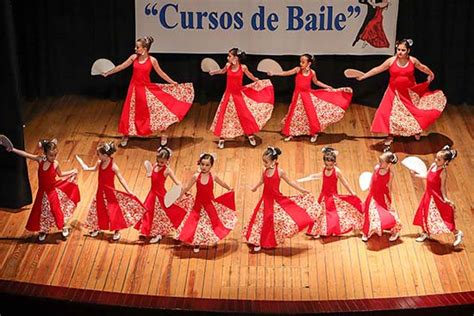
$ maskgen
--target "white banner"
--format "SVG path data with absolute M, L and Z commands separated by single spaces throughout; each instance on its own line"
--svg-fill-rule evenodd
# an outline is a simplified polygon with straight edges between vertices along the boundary
M 395 0 L 261 0 L 177 0 L 165 1 L 135 0 L 136 22 L 136 38 L 150 35 L 154 37 L 155 43 L 152 47 L 151 52 L 188 53 L 226 53 L 230 48 L 237 47 L 251 54 L 282 55 L 299 55 L 305 53 L 320 55 L 335 54 L 354 55 L 393 54 L 394 48 L 399 1 Z

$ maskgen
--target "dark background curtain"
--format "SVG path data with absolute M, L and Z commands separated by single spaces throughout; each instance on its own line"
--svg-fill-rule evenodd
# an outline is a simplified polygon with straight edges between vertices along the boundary
M 9 1 L 0 1 L 0 27 L 3 31 L 0 34 L 0 38 L 2 45 L 0 52 L 0 59 L 2 63 L 0 90 L 2 93 L 2 97 L 0 101 L 0 134 L 4 134 L 9 136 L 16 148 L 24 148 L 23 137 L 23 125 L 20 111 L 21 109 L 20 102 L 18 61 L 16 52 L 12 8 Z M 6 152 L 4 148 L 0 145 L 0 207 L 7 208 L 16 209 L 31 203 L 32 199 L 25 159 L 17 156 L 14 154 Z
M 85 0 L 38 0 L 34 1 L 12 1 L 19 49 L 18 53 L 21 71 L 21 83 L 25 97 L 30 98 L 68 94 L 79 94 L 117 99 L 124 97 L 131 75 L 131 68 L 109 78 L 93 77 L 89 74 L 93 61 L 99 58 L 107 58 L 118 64 L 125 60 L 133 51 L 135 40 L 135 17 L 133 0 L 103 0 L 99 1 Z M 473 79 L 469 74 L 474 73 L 473 56 L 474 29 L 472 25 L 474 0 L 400 0 L 397 38 L 412 38 L 415 44 L 411 54 L 432 69 L 437 74 L 431 88 L 442 88 L 451 104 L 474 103 L 474 98 Z M 352 86 L 354 90 L 354 102 L 375 106 L 380 101 L 388 81 L 388 74 L 383 74 L 360 83 L 343 77 L 343 70 L 349 67 L 366 70 L 384 61 L 388 56 L 317 56 L 316 68 L 320 80 L 334 86 Z M 196 92 L 196 101 L 202 103 L 220 98 L 225 87 L 225 79 L 219 76 L 211 78 L 200 71 L 200 60 L 210 55 L 188 54 L 155 54 L 164 70 L 177 82 L 193 82 Z M 275 87 L 276 101 L 289 102 L 294 84 L 292 78 L 272 78 Z M 298 65 L 298 58 L 294 56 L 273 56 L 285 69 Z M 266 75 L 256 72 L 256 65 L 264 56 L 249 56 L 246 64 L 262 79 Z M 212 55 L 221 65 L 225 62 L 225 54 Z M 427 77 L 418 73 L 420 81 Z M 161 81 L 154 73 L 153 81 Z M 154 45 L 159 45 L 159 38 Z

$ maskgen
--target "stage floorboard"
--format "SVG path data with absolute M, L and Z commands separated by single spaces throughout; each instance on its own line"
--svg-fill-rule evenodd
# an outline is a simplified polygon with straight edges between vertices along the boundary
M 120 242 L 112 242 L 110 231 L 91 239 L 84 224 L 89 206 L 96 192 L 97 174 L 80 171 L 78 179 L 81 192 L 81 201 L 71 221 L 72 233 L 65 242 L 59 232 L 50 234 L 44 243 L 37 242 L 37 236 L 24 229 L 31 205 L 19 210 L 0 209 L 0 282 L 12 281 L 77 289 L 157 296 L 243 300 L 310 301 L 345 300 L 406 297 L 474 291 L 474 195 L 473 106 L 448 106 L 442 116 L 418 142 L 412 138 L 396 139 L 392 147 L 401 160 L 409 155 L 420 156 L 427 164 L 433 161 L 435 153 L 447 144 L 453 144 L 460 154 L 448 168 L 448 194 L 457 207 L 456 224 L 465 234 L 464 243 L 457 249 L 452 249 L 453 235 L 445 235 L 421 244 L 414 241 L 420 229 L 410 224 L 424 190 L 423 180 L 413 178 L 401 164 L 394 165 L 395 175 L 392 196 L 403 225 L 400 239 L 393 243 L 388 241 L 389 234 L 372 237 L 366 244 L 355 234 L 311 240 L 303 233 L 275 249 L 252 253 L 241 237 L 242 230 L 258 200 L 262 189 L 254 193 L 248 187 L 258 182 L 263 168 L 261 156 L 267 145 L 279 146 L 283 152 L 279 162 L 290 178 L 295 179 L 320 171 L 323 165 L 321 149 L 325 144 L 339 149 L 338 165 L 361 199 L 368 194 L 359 190 L 358 179 L 361 172 L 371 171 L 383 149 L 381 135 L 373 135 L 369 131 L 375 108 L 352 104 L 341 122 L 330 126 L 313 145 L 306 136 L 285 143 L 279 133 L 280 124 L 288 105 L 278 104 L 270 121 L 258 135 L 258 146 L 253 149 L 243 137 L 226 143 L 226 149 L 216 149 L 216 139 L 209 130 L 217 104 L 194 104 L 184 121 L 169 129 L 169 146 L 174 152 L 170 165 L 180 180 L 187 181 L 197 169 L 196 162 L 201 152 L 216 152 L 218 158 L 212 170 L 235 189 L 239 222 L 236 229 L 216 247 L 204 248 L 197 255 L 192 249 L 166 237 L 159 244 L 149 244 L 133 229 L 123 230 Z M 28 104 L 25 119 L 25 142 L 27 152 L 40 152 L 36 144 L 40 138 L 57 138 L 59 142 L 59 162 L 62 170 L 79 167 L 73 155 L 80 155 L 89 166 L 96 161 L 95 151 L 99 141 L 112 140 L 121 141 L 117 129 L 122 103 L 75 96 L 39 100 Z M 132 191 L 143 201 L 150 187 L 150 180 L 145 177 L 144 160 L 154 160 L 159 137 L 131 139 L 126 149 L 119 149 L 114 158 Z M 37 163 L 27 161 L 33 193 L 37 188 Z M 319 195 L 322 182 L 315 181 L 304 184 L 315 196 Z M 283 182 L 280 188 L 285 196 L 298 193 Z M 214 193 L 218 195 L 226 191 L 217 185 Z M 345 192 L 341 184 L 339 192 Z

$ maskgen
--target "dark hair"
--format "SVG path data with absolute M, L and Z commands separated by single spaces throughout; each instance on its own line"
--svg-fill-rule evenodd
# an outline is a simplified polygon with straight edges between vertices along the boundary
M 337 152 L 334 148 L 330 147 L 323 147 L 322 149 L 323 157 L 323 161 L 331 161 L 336 162 L 336 158 Z
M 269 157 L 271 161 L 277 160 L 279 155 L 282 153 L 280 149 L 278 147 L 268 146 L 264 153 L 263 154 L 264 157 Z
M 310 61 L 313 65 L 315 61 L 315 57 L 312 55 L 308 53 L 304 53 L 306 54 L 301 55 L 301 57 L 306 57 L 309 63 Z
M 451 148 L 451 146 L 447 145 L 446 145 L 438 152 L 447 163 L 448 165 L 450 161 L 451 161 L 457 157 L 457 150 Z
M 233 48 L 228 51 L 234 56 L 237 56 L 239 63 L 241 63 L 245 61 L 246 57 L 246 53 L 238 48 Z
M 209 153 L 204 153 L 202 154 L 201 154 L 198 161 L 198 166 L 202 161 L 203 160 L 209 160 L 211 164 L 212 167 L 213 165 L 215 160 L 214 156 Z
M 47 154 L 49 152 L 57 149 L 57 140 L 55 139 L 50 140 L 44 139 L 39 141 L 39 147 L 43 149 L 44 153 L 45 154 Z
M 97 146 L 97 151 L 102 154 L 104 154 L 110 156 L 117 151 L 116 147 L 113 141 L 109 142 L 105 142 L 101 143 Z
M 140 38 L 136 41 L 139 42 L 140 42 L 145 49 L 150 50 L 151 46 L 154 41 L 153 37 L 149 36 L 144 36 L 146 37 Z
M 160 146 L 157 150 L 156 154 L 157 158 L 163 159 L 167 159 L 167 160 L 172 156 L 172 152 L 171 149 L 165 146 Z
M 398 158 L 396 154 L 392 152 L 388 149 L 383 151 L 385 152 L 381 155 L 380 154 L 380 159 L 387 163 L 395 164 L 398 162 Z
M 408 39 L 404 38 L 400 40 L 397 40 L 395 43 L 395 47 L 398 47 L 398 45 L 402 44 L 406 46 L 407 49 L 411 49 L 413 45 L 413 41 L 412 39 Z

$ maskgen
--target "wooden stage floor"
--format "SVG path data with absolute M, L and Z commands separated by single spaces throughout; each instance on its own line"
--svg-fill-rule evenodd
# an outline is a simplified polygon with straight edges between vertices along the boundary
M 257 202 L 261 192 L 252 193 L 247 187 L 257 182 L 262 171 L 261 155 L 267 145 L 275 145 L 283 150 L 279 165 L 294 179 L 319 171 L 322 166 L 321 147 L 330 144 L 339 150 L 338 165 L 360 197 L 365 198 L 358 185 L 359 174 L 364 171 L 371 171 L 382 149 L 379 143 L 383 138 L 370 134 L 369 127 L 376 109 L 352 104 L 341 122 L 328 128 L 315 145 L 305 138 L 286 143 L 279 134 L 280 122 L 288 107 L 278 103 L 271 120 L 259 135 L 259 145 L 252 149 L 244 138 L 226 142 L 226 149 L 217 150 L 215 137 L 208 131 L 216 108 L 216 103 L 205 105 L 195 104 L 183 122 L 171 127 L 169 146 L 175 151 L 170 164 L 180 180 L 186 181 L 196 169 L 196 160 L 202 151 L 217 152 L 218 158 L 213 170 L 235 189 L 239 221 L 236 229 L 216 247 L 203 249 L 197 255 L 188 247 L 166 238 L 158 244 L 147 244 L 134 229 L 124 230 L 120 242 L 111 242 L 111 234 L 107 233 L 99 238 L 90 238 L 83 224 L 97 185 L 97 174 L 81 172 L 79 178 L 82 199 L 71 222 L 72 234 L 65 242 L 59 233 L 50 234 L 44 243 L 38 243 L 36 236 L 24 230 L 31 206 L 18 210 L 0 209 L 0 282 L 12 281 L 69 288 L 155 296 L 248 300 L 307 301 L 346 300 L 405 297 L 474 291 L 474 172 L 473 134 L 474 106 L 448 106 L 442 116 L 418 142 L 411 138 L 396 141 L 392 147 L 401 160 L 408 155 L 416 155 L 431 164 L 435 152 L 447 144 L 454 144 L 460 155 L 449 167 L 448 194 L 457 205 L 456 224 L 465 234 L 464 243 L 455 251 L 451 245 L 454 237 L 448 235 L 420 244 L 415 241 L 419 229 L 411 224 L 416 209 L 424 189 L 424 182 L 413 178 L 401 164 L 394 166 L 393 200 L 404 226 L 400 240 L 390 244 L 387 236 L 371 238 L 366 244 L 355 234 L 312 240 L 302 233 L 276 249 L 253 254 L 242 240 L 241 231 Z M 95 149 L 98 142 L 111 139 L 120 140 L 117 129 L 122 103 L 74 96 L 38 100 L 28 104 L 26 115 L 25 141 L 27 151 L 38 151 L 36 144 L 40 138 L 59 138 L 59 159 L 62 170 L 78 167 L 73 155 L 78 154 L 89 164 L 95 161 Z M 119 149 L 114 158 L 133 192 L 143 200 L 151 186 L 143 168 L 143 160 L 153 160 L 159 137 L 145 139 L 132 139 L 126 149 Z M 33 193 L 37 190 L 36 163 L 29 161 L 28 165 Z M 321 183 L 315 181 L 304 184 L 315 196 L 319 194 Z M 281 188 L 284 194 L 297 193 L 283 182 Z M 224 190 L 216 186 L 215 193 L 220 194 Z

